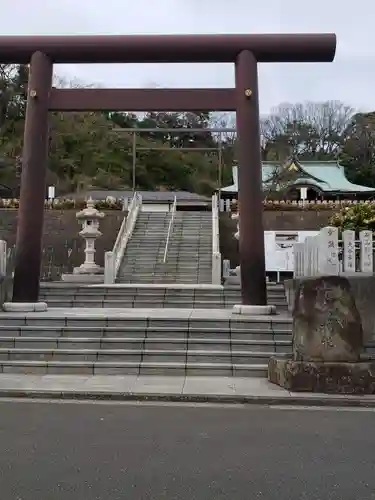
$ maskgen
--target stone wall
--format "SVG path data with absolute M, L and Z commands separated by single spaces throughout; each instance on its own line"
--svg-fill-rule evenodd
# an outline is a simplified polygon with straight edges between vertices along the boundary
M 84 257 L 84 241 L 77 235 L 81 227 L 76 220 L 76 211 L 72 210 L 58 211 L 60 210 L 46 210 L 45 215 L 43 249 L 42 276 L 44 280 L 54 280 L 58 279 L 62 273 L 71 272 L 74 267 L 83 263 Z M 124 216 L 124 212 L 111 210 L 113 211 L 105 211 L 106 217 L 100 222 L 100 229 L 103 234 L 103 236 L 97 240 L 96 262 L 102 266 L 104 262 L 104 252 L 112 249 L 116 237 Z M 17 221 L 17 210 L 10 209 L 8 210 L 2 209 L 0 212 L 0 239 L 7 241 L 9 248 L 14 247 L 16 239 Z
M 42 275 L 44 280 L 57 279 L 63 273 L 72 271 L 73 267 L 82 264 L 84 257 L 83 251 L 84 242 L 78 235 L 80 227 L 76 220 L 76 210 L 61 211 L 57 210 L 47 210 L 45 214 L 43 264 Z M 290 210 L 284 211 L 270 210 L 264 212 L 264 218 L 265 230 L 317 230 L 327 225 L 329 218 L 332 214 L 329 210 Z M 96 257 L 98 264 L 103 265 L 104 259 L 104 252 L 112 248 L 125 213 L 113 210 L 105 212 L 106 216 L 101 222 L 100 229 L 103 235 L 97 242 L 97 252 Z M 232 267 L 238 265 L 238 244 L 233 236 L 236 231 L 236 222 L 231 219 L 229 213 L 220 213 L 220 229 L 221 251 L 223 258 L 230 259 Z M 17 223 L 17 210 L 9 209 L 0 209 L 0 239 L 4 239 L 11 249 L 15 244 Z
M 328 225 L 328 221 L 333 214 L 330 210 L 288 210 L 284 211 L 280 210 L 266 210 L 264 213 L 264 229 L 267 231 L 299 231 L 318 230 Z M 237 225 L 237 221 L 231 219 L 230 214 L 223 211 L 220 215 L 220 249 L 223 259 L 229 259 L 231 263 L 232 268 L 239 265 L 238 256 L 238 242 L 234 237 Z

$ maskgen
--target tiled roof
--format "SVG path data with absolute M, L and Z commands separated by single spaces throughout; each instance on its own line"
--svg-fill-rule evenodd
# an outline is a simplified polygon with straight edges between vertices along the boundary
M 296 174 L 296 178 L 290 185 L 310 185 L 317 188 L 323 192 L 340 192 L 351 193 L 362 192 L 375 193 L 375 189 L 351 183 L 346 177 L 343 166 L 335 162 L 304 162 L 294 161 L 288 165 L 296 165 L 297 169 L 302 173 L 300 178 Z M 276 170 L 283 168 L 288 168 L 288 166 L 282 166 L 275 162 L 262 162 L 262 178 L 264 186 Z M 234 184 L 230 186 L 224 187 L 221 191 L 234 193 L 238 191 L 238 185 L 237 166 L 233 166 L 232 171 Z

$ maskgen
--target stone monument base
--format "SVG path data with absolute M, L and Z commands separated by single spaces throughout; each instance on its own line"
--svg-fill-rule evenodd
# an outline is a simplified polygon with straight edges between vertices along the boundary
M 375 361 L 345 362 L 328 362 L 296 361 L 286 358 L 273 357 L 269 359 L 268 370 L 268 377 L 269 381 L 291 391 L 298 392 L 328 393 L 331 394 L 375 394 Z

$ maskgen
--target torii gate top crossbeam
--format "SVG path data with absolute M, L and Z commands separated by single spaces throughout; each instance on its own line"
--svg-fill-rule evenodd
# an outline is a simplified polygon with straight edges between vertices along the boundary
M 44 53 L 55 63 L 227 63 L 234 62 L 239 53 L 244 50 L 251 51 L 258 62 L 330 62 L 334 59 L 336 47 L 336 34 L 228 34 L 226 35 L 172 35 L 76 36 L 0 36 L 0 63 L 29 64 L 32 54 L 39 51 Z

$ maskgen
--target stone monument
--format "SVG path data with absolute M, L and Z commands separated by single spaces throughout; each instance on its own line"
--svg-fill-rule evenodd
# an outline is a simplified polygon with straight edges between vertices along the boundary
M 297 391 L 350 394 L 375 394 L 375 363 L 364 356 L 362 322 L 348 278 L 336 276 L 320 276 L 322 277 L 301 279 L 296 290 L 293 314 L 293 349 L 291 357 L 272 357 L 269 362 L 269 380 L 291 391 Z
M 99 230 L 99 224 L 101 219 L 106 215 L 95 208 L 95 204 L 91 197 L 86 201 L 86 208 L 76 214 L 76 218 L 82 225 L 82 230 L 78 233 L 85 241 L 85 247 L 84 251 L 85 255 L 85 260 L 80 266 L 73 269 L 73 274 L 66 274 L 62 275 L 62 281 L 79 282 L 104 282 L 104 268 L 95 263 L 95 242 L 102 234 Z

